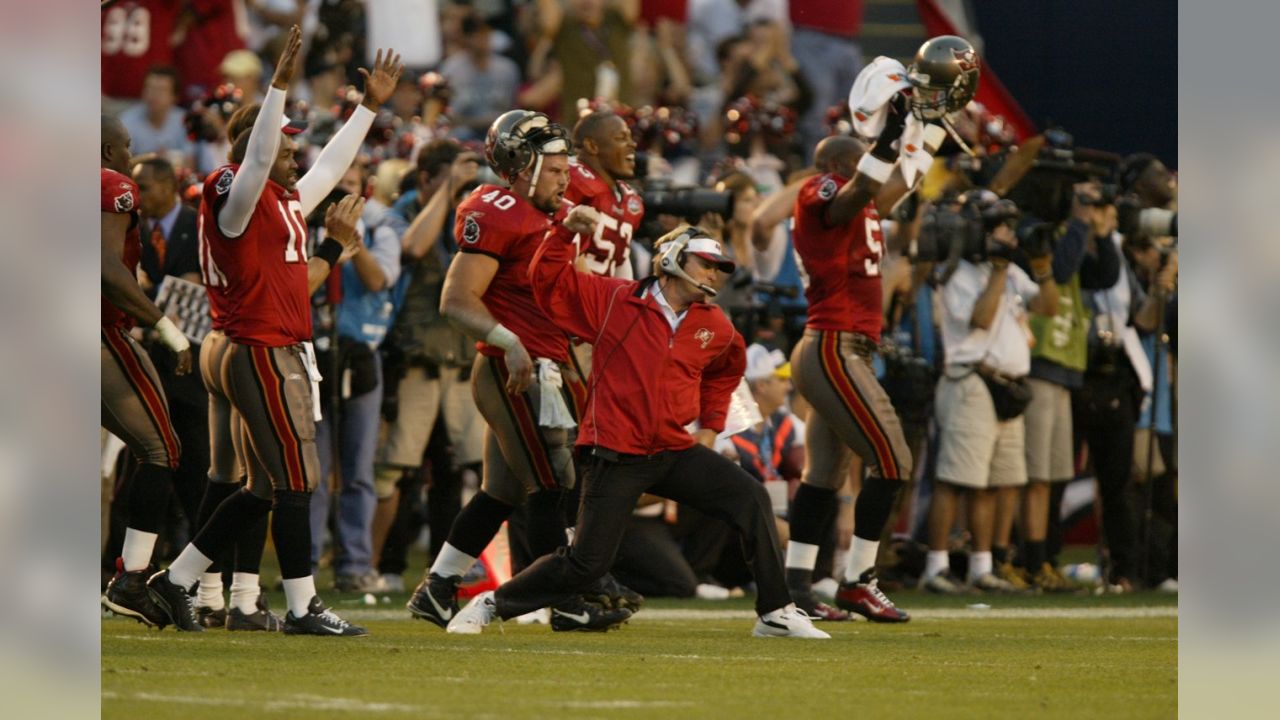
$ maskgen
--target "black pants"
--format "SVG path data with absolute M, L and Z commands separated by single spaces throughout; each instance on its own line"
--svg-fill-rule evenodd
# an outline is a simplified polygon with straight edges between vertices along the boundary
M 1090 373 L 1086 375 L 1083 386 L 1073 392 L 1073 419 L 1089 449 L 1089 453 L 1097 480 L 1102 508 L 1103 530 L 1111 561 L 1111 580 L 1121 577 L 1137 580 L 1138 541 L 1135 508 L 1132 501 L 1131 474 L 1135 428 L 1142 394 L 1137 378 L 1127 360 L 1122 355 L 1113 372 L 1104 374 Z
M 744 554 L 753 570 L 758 588 L 756 607 L 761 614 L 786 606 L 791 600 L 785 584 L 782 558 L 769 498 L 763 486 L 733 462 L 700 445 L 685 450 L 663 452 L 649 458 L 627 458 L 612 462 L 593 455 L 586 473 L 573 544 L 542 557 L 497 590 L 496 597 L 498 615 L 509 619 L 543 607 L 556 605 L 582 593 L 610 569 L 639 496 L 647 492 L 688 505 L 730 524 L 740 536 Z

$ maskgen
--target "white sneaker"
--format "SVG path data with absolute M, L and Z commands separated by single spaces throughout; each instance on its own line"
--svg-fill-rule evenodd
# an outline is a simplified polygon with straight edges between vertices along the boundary
M 771 612 L 759 617 L 752 634 L 756 637 L 792 637 L 808 639 L 829 639 L 830 635 L 814 627 L 809 617 L 802 611 L 798 610 L 794 604 L 790 604 L 785 607 Z
M 461 610 L 455 615 L 446 628 L 449 634 L 480 634 L 485 626 L 489 624 L 496 615 L 496 607 L 494 599 L 494 591 L 487 591 L 476 596 Z
M 1179 590 L 1178 580 L 1173 578 L 1166 578 L 1157 588 L 1157 590 L 1164 593 L 1177 594 Z
M 394 592 L 399 593 L 405 591 L 403 576 L 399 574 L 381 574 L 382 588 L 382 592 Z
M 1016 594 L 1020 591 L 1013 584 L 1004 579 L 999 577 L 992 573 L 986 573 L 979 577 L 969 579 L 969 584 L 971 588 L 985 594 Z
M 695 590 L 695 595 L 698 599 L 711 600 L 724 600 L 730 598 L 730 590 L 721 586 L 707 583 L 699 583 Z
M 549 608 L 543 608 L 517 617 L 516 622 L 521 625 L 530 624 L 536 624 L 549 625 L 551 620 L 551 612 Z

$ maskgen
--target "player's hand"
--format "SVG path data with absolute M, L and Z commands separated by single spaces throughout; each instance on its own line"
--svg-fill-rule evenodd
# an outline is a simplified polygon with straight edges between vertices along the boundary
M 272 86 L 278 89 L 287 91 L 293 79 L 296 69 L 297 61 L 301 45 L 301 31 L 299 26 L 295 24 L 290 29 L 284 49 L 281 53 L 271 82 Z
M 327 236 L 337 240 L 343 247 L 343 258 L 349 257 L 361 248 L 361 240 L 357 225 L 364 207 L 364 199 L 355 195 L 348 195 L 337 202 L 330 205 L 327 209 L 325 215 L 325 228 Z
M 509 395 L 516 395 L 524 392 L 531 385 L 533 378 L 533 362 L 522 343 L 518 342 L 505 352 L 504 358 L 509 375 L 506 386 L 506 390 Z
M 594 235 L 600 217 L 598 212 L 592 207 L 584 205 L 578 205 L 569 211 L 563 223 L 564 227 L 571 232 L 580 234 L 586 237 L 590 237 Z
M 179 376 L 187 375 L 191 372 L 193 364 L 192 352 L 189 347 L 175 353 L 176 361 L 175 374 Z
M 703 428 L 695 431 L 694 438 L 697 443 L 709 449 L 713 449 L 718 434 L 715 430 L 708 428 Z
M 456 194 L 458 190 L 468 183 L 476 179 L 479 171 L 481 157 L 476 153 L 468 151 L 460 154 L 451 164 L 449 176 L 449 187 L 452 194 Z
M 393 94 L 403 70 L 403 66 L 400 62 L 400 55 L 389 48 L 385 52 L 379 48 L 376 54 L 372 73 L 364 68 L 358 68 L 358 72 L 364 77 L 364 96 L 362 104 L 371 110 L 376 112 Z

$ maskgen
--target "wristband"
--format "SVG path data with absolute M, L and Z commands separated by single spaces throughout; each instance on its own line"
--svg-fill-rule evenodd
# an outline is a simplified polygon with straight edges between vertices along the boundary
M 509 350 L 519 342 L 519 338 L 510 330 L 503 325 L 499 323 L 489 332 L 484 341 L 486 344 L 505 350 Z
M 329 266 L 331 270 L 337 263 L 343 251 L 343 245 L 331 237 L 326 237 L 317 250 L 315 256 L 324 260 Z
M 152 327 L 157 333 L 161 342 L 166 346 L 175 352 L 181 352 L 190 348 L 190 343 L 186 337 L 167 316 L 164 316 Z
M 857 171 L 873 180 L 883 184 L 887 182 L 894 168 L 894 164 L 876 157 L 868 152 L 863 155 L 857 165 Z
M 923 143 L 927 152 L 932 155 L 939 149 L 945 140 L 947 135 L 945 128 L 940 125 L 929 124 L 925 129 L 923 137 Z

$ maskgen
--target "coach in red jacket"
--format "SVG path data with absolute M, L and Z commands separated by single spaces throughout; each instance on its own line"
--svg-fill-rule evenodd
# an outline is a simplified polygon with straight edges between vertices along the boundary
M 481 595 L 455 617 L 448 631 L 475 634 L 494 616 L 509 618 L 559 603 L 583 592 L 610 568 L 629 518 L 640 495 L 646 492 L 675 500 L 727 521 L 739 535 L 759 589 L 757 635 L 827 637 L 794 608 L 786 587 L 770 501 L 762 486 L 736 465 L 708 448 L 724 428 L 730 398 L 745 369 L 745 344 L 721 309 L 706 302 L 735 266 L 721 251 L 720 244 L 697 228 L 678 228 L 658 242 L 655 276 L 638 282 L 576 272 L 573 266 L 573 232 L 592 233 L 595 211 L 581 206 L 572 211 L 564 225 L 547 235 L 529 267 L 534 295 L 545 313 L 565 331 L 594 345 L 594 361 L 577 443 L 588 463 L 574 543 L 536 561 L 489 597 Z M 700 428 L 693 437 L 684 427 L 696 420 Z

